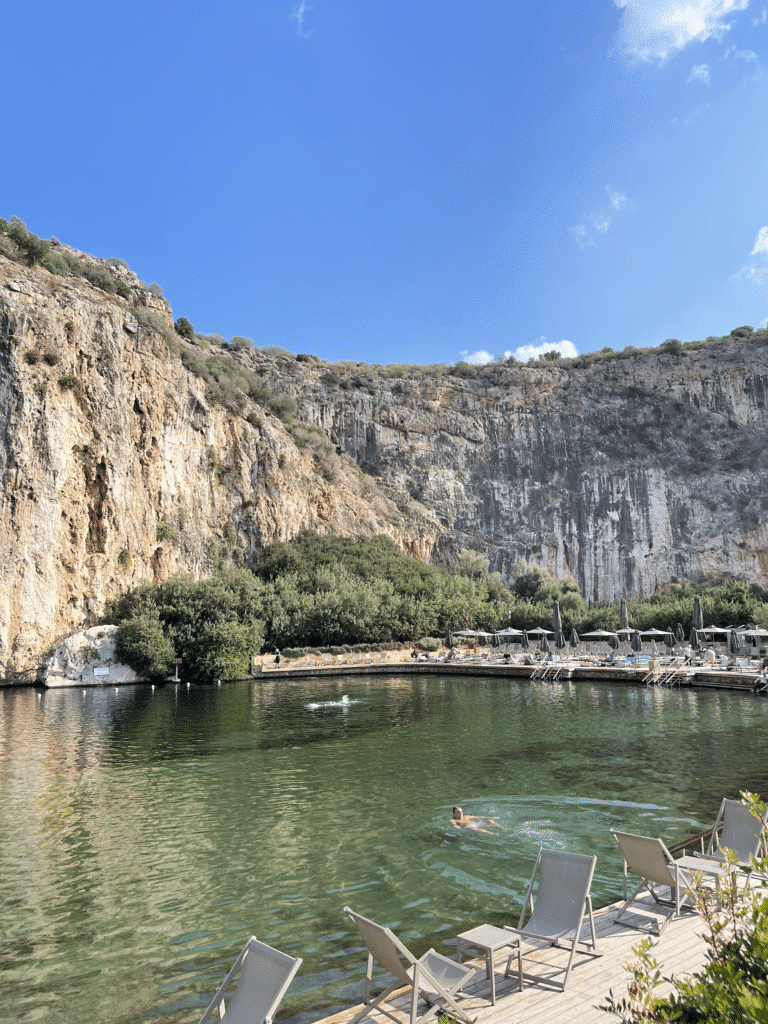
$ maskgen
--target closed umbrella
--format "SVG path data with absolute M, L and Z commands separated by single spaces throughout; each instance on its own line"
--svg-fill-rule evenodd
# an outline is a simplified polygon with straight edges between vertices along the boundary
M 566 646 L 566 640 L 562 629 L 555 632 L 555 644 L 558 650 L 560 650 Z
M 728 644 L 729 652 L 733 655 L 737 655 L 741 653 L 741 641 L 736 631 L 732 629 L 729 634 L 728 639 Z
M 539 647 L 540 651 L 544 653 L 549 653 L 549 643 L 546 635 L 542 635 L 540 640 Z
M 685 639 L 685 633 L 682 624 L 678 622 L 675 633 L 676 641 L 679 642 L 683 642 Z
M 619 640 L 617 634 L 611 634 L 608 639 L 608 643 L 611 648 L 615 651 L 619 646 Z
M 670 628 L 667 632 L 664 638 L 664 642 L 668 649 L 672 649 L 675 644 L 675 637 Z
M 530 645 L 528 636 L 527 631 L 523 630 L 520 643 L 522 649 L 528 649 Z
M 697 594 L 694 598 L 694 602 L 692 620 L 692 626 L 698 631 L 703 630 L 704 624 L 703 615 L 699 596 Z
M 559 607 L 559 602 L 556 598 L 553 605 L 552 620 L 552 630 L 555 635 L 562 630 L 562 626 L 561 615 Z
M 628 629 L 628 616 L 626 599 L 622 597 L 620 605 L 620 626 L 621 630 Z
M 689 642 L 693 650 L 700 650 L 700 644 L 697 629 L 693 626 L 690 633 Z
M 579 647 L 580 639 L 574 627 L 572 628 L 570 639 L 570 646 L 573 648 Z
M 641 635 L 638 631 L 634 631 L 631 638 L 631 647 L 634 652 L 640 653 L 642 649 L 642 639 Z
M 452 632 L 448 632 L 445 641 L 445 645 L 447 649 L 453 649 L 455 643 Z

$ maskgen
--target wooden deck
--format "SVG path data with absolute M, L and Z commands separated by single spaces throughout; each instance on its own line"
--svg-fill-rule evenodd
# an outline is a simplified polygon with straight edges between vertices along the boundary
M 643 932 L 615 923 L 619 903 L 594 913 L 599 957 L 577 951 L 565 993 L 560 990 L 563 975 L 553 973 L 567 964 L 568 953 L 556 948 L 523 943 L 523 991 L 519 990 L 515 957 L 510 978 L 503 977 L 508 955 L 502 949 L 495 956 L 496 986 L 496 1004 L 492 1007 L 484 959 L 467 961 L 479 969 L 477 979 L 460 1002 L 470 1018 L 482 1024 L 604 1024 L 617 1019 L 598 1009 L 612 988 L 615 998 L 626 997 L 629 978 L 625 965 L 634 960 L 633 947 L 645 937 Z M 652 953 L 659 962 L 664 978 L 689 975 L 704 966 L 706 946 L 700 935 L 704 926 L 700 916 L 690 912 L 667 924 Z M 409 990 L 402 989 L 387 1004 L 404 1024 L 408 1024 L 410 1008 Z M 317 1024 L 343 1024 L 362 1008 L 362 1004 L 321 1020 Z M 388 1019 L 382 1012 L 374 1011 L 363 1020 L 372 1024 L 384 1024 Z M 362 994 L 366 960 L 361 955 L 360 988 Z M 672 986 L 663 983 L 656 991 L 659 996 L 667 993 Z M 582 938 L 589 936 L 587 921 L 582 930 Z M 426 1006 L 421 1004 L 418 1012 L 425 1012 Z

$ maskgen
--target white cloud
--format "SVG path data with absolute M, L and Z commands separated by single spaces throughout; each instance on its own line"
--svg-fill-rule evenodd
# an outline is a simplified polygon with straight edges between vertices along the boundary
M 306 13 L 314 9 L 304 0 L 301 0 L 301 3 L 293 8 L 291 12 L 291 20 L 295 22 L 298 36 L 304 39 L 309 39 L 314 32 L 314 28 L 310 29 L 305 29 Z
M 750 256 L 759 255 L 763 255 L 768 256 L 768 226 L 764 226 L 759 231 L 754 244 L 753 248 L 750 253 Z
M 748 50 L 738 50 L 736 46 L 734 45 L 727 48 L 724 53 L 722 59 L 727 60 L 732 56 L 745 62 L 748 63 L 758 60 L 758 56 L 754 51 Z
M 555 343 L 548 342 L 545 337 L 541 337 L 537 343 L 521 346 L 514 350 L 510 350 L 504 353 L 505 357 L 514 356 L 517 361 L 525 363 L 538 360 L 547 352 L 556 351 L 564 358 L 574 358 L 578 356 L 578 351 L 571 341 L 565 340 Z
M 472 353 L 467 350 L 461 351 L 462 360 L 472 365 L 486 365 L 492 363 L 496 357 L 492 354 L 482 349 Z
M 502 354 L 501 359 L 507 359 L 512 355 L 517 362 L 525 363 L 538 360 L 546 353 L 556 351 L 564 358 L 576 358 L 579 353 L 573 344 L 566 339 L 556 343 L 549 343 L 543 335 L 537 343 L 520 346 L 516 349 L 509 349 Z M 465 349 L 460 353 L 462 361 L 477 366 L 487 365 L 494 362 L 498 357 L 485 350 L 481 349 L 474 352 Z
M 619 48 L 633 61 L 662 64 L 693 41 L 703 42 L 711 37 L 721 39 L 731 26 L 729 16 L 746 9 L 750 0 L 631 0 L 614 0 L 614 5 L 624 11 L 618 37 Z
M 628 203 L 628 198 L 620 192 L 611 191 L 610 187 L 606 185 L 606 190 L 612 207 L 618 211 Z
M 710 66 L 705 63 L 703 64 L 693 66 L 688 78 L 685 84 L 695 83 L 710 84 Z
M 763 7 L 761 15 L 757 18 L 753 20 L 752 24 L 756 27 L 768 23 L 768 8 Z
M 748 281 L 757 288 L 764 300 L 768 301 L 768 226 L 763 226 L 759 231 L 756 238 L 747 263 L 740 271 L 732 276 L 732 280 L 742 278 Z

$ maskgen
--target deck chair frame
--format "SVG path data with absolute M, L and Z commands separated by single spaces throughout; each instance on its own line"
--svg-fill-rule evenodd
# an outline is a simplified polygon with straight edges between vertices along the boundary
M 368 950 L 363 1008 L 346 1024 L 355 1024 L 376 1009 L 400 1024 L 402 1020 L 383 1005 L 396 989 L 411 988 L 410 1024 L 419 1024 L 437 1011 L 448 1008 L 457 1019 L 468 1023 L 470 1019 L 455 998 L 455 994 L 477 975 L 476 969 L 461 965 L 431 949 L 418 960 L 389 928 L 377 924 L 345 907 L 344 912 L 356 926 Z M 395 981 L 371 1000 L 371 989 L 374 961 L 395 977 Z M 424 1014 L 417 1016 L 419 995 L 423 996 L 430 1005 Z M 409 964 L 407 968 L 403 965 L 401 957 Z
M 596 857 L 551 850 L 541 848 L 530 881 L 517 927 L 505 926 L 509 930 L 526 939 L 548 942 L 551 946 L 570 951 L 562 987 L 565 990 L 578 946 L 585 947 L 583 951 L 589 955 L 602 956 L 597 947 L 590 891 Z M 588 914 L 592 942 L 580 939 L 585 910 Z M 534 901 L 533 892 L 537 876 L 539 880 L 538 890 Z M 525 925 L 524 921 L 530 906 L 530 917 Z
M 623 903 L 616 918 L 615 923 L 659 936 L 672 917 L 679 917 L 684 909 L 695 909 L 692 905 L 686 906 L 692 899 L 693 888 L 690 877 L 678 869 L 680 885 L 675 884 L 676 876 L 673 857 L 661 839 L 620 832 L 611 828 L 611 833 L 621 849 L 623 857 Z M 661 924 L 654 921 L 645 926 L 635 921 L 621 920 L 633 904 L 644 904 L 637 898 L 644 889 L 653 897 L 654 905 L 670 909 Z M 631 895 L 627 897 L 628 883 L 628 870 L 641 879 L 640 883 Z M 668 887 L 670 891 L 670 898 L 660 896 L 656 889 L 657 885 Z
M 703 855 L 712 860 L 725 861 L 722 849 L 731 849 L 735 851 L 741 865 L 749 865 L 752 857 L 757 857 L 764 853 L 764 822 L 750 812 L 748 808 L 738 800 L 723 798 L 707 848 Z
M 212 1014 L 218 1009 L 220 1019 L 226 1024 L 272 1024 L 273 1018 L 292 980 L 302 963 L 302 959 L 289 956 L 251 936 L 211 1001 L 198 1024 L 204 1024 L 212 1019 Z M 240 975 L 230 999 L 229 1006 L 225 1006 L 225 996 L 238 971 Z

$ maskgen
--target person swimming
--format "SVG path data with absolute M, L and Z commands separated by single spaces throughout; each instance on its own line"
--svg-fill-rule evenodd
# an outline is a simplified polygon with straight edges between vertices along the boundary
M 464 828 L 487 833 L 488 829 L 481 826 L 487 826 L 503 828 L 498 822 L 491 818 L 465 815 L 460 806 L 454 806 L 452 810 L 451 823 L 454 828 Z

